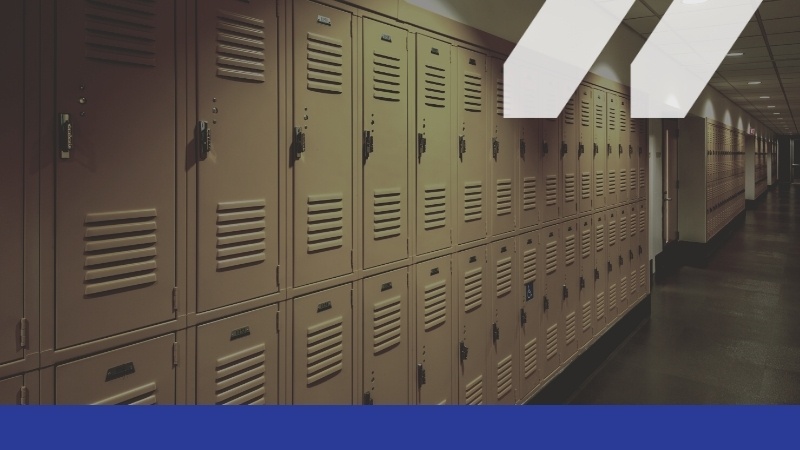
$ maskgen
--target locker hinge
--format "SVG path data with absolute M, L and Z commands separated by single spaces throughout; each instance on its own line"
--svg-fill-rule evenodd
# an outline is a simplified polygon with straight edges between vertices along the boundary
M 420 388 L 424 385 L 426 384 L 426 372 L 424 368 L 423 364 L 417 364 L 417 379 L 418 387 Z
M 280 311 L 276 311 L 276 331 L 280 332 Z
M 492 139 L 492 143 L 493 159 L 497 160 L 498 155 L 500 150 L 500 143 L 499 141 L 496 137 Z
M 526 152 L 526 144 L 525 139 L 520 139 L 520 154 L 523 156 L 525 156 Z
M 276 266 L 276 283 L 279 288 L 280 284 L 280 265 Z
M 493 341 L 496 342 L 500 339 L 500 330 L 497 324 L 498 323 L 493 323 L 492 327 L 492 331 Z
M 371 392 L 367 391 L 369 392 L 365 392 L 363 396 L 363 405 L 374 405 L 374 402 L 371 396 Z
M 351 270 L 353 269 L 354 265 L 354 250 L 351 249 L 350 254 L 350 258 Z
M 452 237 L 452 229 L 449 230 L 450 240 L 450 244 L 451 246 L 453 242 Z
M 24 385 L 20 387 L 20 396 L 19 405 L 28 405 L 29 403 L 28 392 L 28 388 Z
M 364 131 L 363 136 L 363 161 L 365 164 L 369 157 L 374 150 L 374 137 L 370 131 Z
M 463 160 L 463 156 L 466 152 L 467 150 L 466 139 L 465 135 L 461 135 L 457 138 L 459 139 L 458 145 L 459 159 Z
M 350 27 L 350 35 L 352 38 L 353 34 L 353 22 L 351 18 Z
M 584 289 L 586 287 L 585 284 L 585 279 L 582 275 L 580 278 L 579 285 L 581 289 Z
M 421 162 L 422 155 L 427 151 L 427 139 L 425 138 L 423 133 L 418 133 L 418 143 L 417 141 L 418 149 L 418 157 Z
M 28 347 L 28 338 L 27 340 L 28 332 L 28 320 L 25 318 L 21 318 L 20 321 L 20 336 L 19 334 L 20 345 L 19 345 L 22 350 Z
M 179 291 L 178 287 L 173 287 L 172 296 L 172 304 L 173 312 L 177 312 L 178 310 L 178 303 Z
M 353 290 L 351 287 L 350 294 L 350 302 L 351 310 L 353 307 Z
M 179 343 L 177 342 L 173 342 L 173 366 L 178 366 L 179 364 Z
M 464 341 L 461 341 L 459 345 L 459 352 L 461 361 L 463 361 L 467 360 L 469 348 L 466 345 Z
M 527 323 L 527 314 L 524 309 L 521 309 L 520 312 L 520 320 L 521 326 L 525 326 Z

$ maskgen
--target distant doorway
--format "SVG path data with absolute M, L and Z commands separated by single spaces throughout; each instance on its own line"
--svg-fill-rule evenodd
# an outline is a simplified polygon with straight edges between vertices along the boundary
M 662 235 L 664 247 L 679 240 L 678 221 L 678 189 L 679 185 L 678 174 L 678 152 L 679 122 L 675 119 L 665 119 L 663 122 L 663 140 L 662 179 L 663 192 L 662 201 L 663 235 Z

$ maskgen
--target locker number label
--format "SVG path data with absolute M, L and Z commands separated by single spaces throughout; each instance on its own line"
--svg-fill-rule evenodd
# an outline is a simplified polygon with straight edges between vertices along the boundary
M 118 366 L 113 367 L 107 370 L 105 381 L 107 382 L 115 380 L 135 373 L 135 367 L 132 361 Z
M 244 327 L 232 331 L 230 337 L 230 341 L 232 341 L 243 338 L 249 336 L 250 336 L 251 332 L 249 327 Z
M 317 22 L 324 25 L 331 26 L 332 24 L 332 22 L 330 18 L 320 15 L 319 15 L 317 19 Z
M 317 308 L 318 313 L 326 311 L 332 309 L 332 303 L 329 301 L 325 301 L 327 302 L 320 303 Z

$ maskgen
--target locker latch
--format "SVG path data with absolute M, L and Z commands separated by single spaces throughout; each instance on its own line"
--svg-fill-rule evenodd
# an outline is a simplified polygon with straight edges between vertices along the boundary
M 610 155 L 612 154 L 612 147 L 610 143 L 608 144 L 607 145 L 607 154 Z
M 204 121 L 199 121 L 198 126 L 198 148 L 199 156 L 200 160 L 205 160 L 212 149 L 211 132 L 208 122 Z
M 599 154 L 599 145 L 596 143 L 594 143 L 593 146 L 594 154 Z
M 468 357 L 468 352 L 469 350 L 464 341 L 460 341 L 460 359 L 463 361 L 467 359 Z
M 527 314 L 524 309 L 521 309 L 520 312 L 520 321 L 522 326 L 526 325 L 527 323 Z
M 374 402 L 372 398 L 371 397 L 371 392 L 365 392 L 363 396 L 363 405 L 374 405 Z
M 599 280 L 600 276 L 599 270 L 597 269 L 595 269 L 594 272 L 595 276 L 595 280 Z
M 584 154 L 585 152 L 585 147 L 583 143 L 579 143 L 578 150 L 578 154 L 579 156 Z
M 295 127 L 294 132 L 294 141 L 293 145 L 294 153 L 294 159 L 299 160 L 302 153 L 306 152 L 306 137 L 302 127 Z
M 466 138 L 464 135 L 460 135 L 459 138 L 459 145 L 458 149 L 459 153 L 459 158 L 463 160 L 463 156 L 466 152 Z
M 374 150 L 374 138 L 370 131 L 365 131 L 363 139 L 363 159 L 365 163 L 371 154 Z
M 567 154 L 568 152 L 568 145 L 566 142 L 562 142 L 561 151 L 562 156 Z
M 418 136 L 418 157 L 421 161 L 422 156 L 427 150 L 427 139 L 424 137 L 423 133 L 419 133 Z
M 582 275 L 580 278 L 580 288 L 583 289 L 586 287 L 585 284 L 585 279 Z
M 417 376 L 418 386 L 420 387 L 426 384 L 426 372 L 424 368 L 423 364 L 417 364 Z
M 632 145 L 629 145 L 629 155 L 632 155 L 633 153 L 633 149 Z
M 639 254 L 640 255 L 642 255 L 643 251 L 641 244 L 638 248 Z
M 629 259 L 632 260 L 634 259 L 634 254 L 632 250 L 629 250 Z
M 499 153 L 500 149 L 500 143 L 498 139 L 497 138 L 493 138 L 492 146 L 493 152 L 493 159 L 497 160 L 497 157 Z
M 621 267 L 624 263 L 624 259 L 620 254 L 618 257 L 619 264 Z
M 500 331 L 498 326 L 495 322 L 492 326 L 492 331 L 493 341 L 496 342 L 500 339 Z
M 569 296 L 569 291 L 567 286 L 563 284 L 562 289 L 562 295 L 564 299 L 567 299 Z
M 544 296 L 543 301 L 543 305 L 544 311 L 548 311 L 550 306 L 549 304 L 549 300 L 547 296 Z
M 613 265 L 609 260 L 608 262 L 608 270 L 609 272 L 613 271 Z
M 73 128 L 69 114 L 59 114 L 58 119 L 58 124 L 57 128 L 58 132 L 58 143 L 61 159 L 69 159 L 71 152 L 73 149 Z
M 524 139 L 520 139 L 520 152 L 523 157 L 526 153 L 526 143 Z
M 619 156 L 622 156 L 623 152 L 623 148 L 622 144 L 619 144 Z

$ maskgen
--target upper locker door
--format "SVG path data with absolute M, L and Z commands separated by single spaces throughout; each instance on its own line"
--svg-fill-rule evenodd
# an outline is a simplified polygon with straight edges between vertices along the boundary
M 487 213 L 486 172 L 487 154 L 490 150 L 490 144 L 487 135 L 487 72 L 485 55 L 459 47 L 458 52 L 458 81 L 459 85 L 458 132 L 458 243 L 466 243 L 484 238 L 487 231 L 486 217 Z
M 23 244 L 24 186 L 23 182 L 24 168 L 24 84 L 24 44 L 23 14 L 24 0 L 15 0 L 5 3 L 2 21 L 4 39 L 0 40 L 0 53 L 6 62 L 3 69 L 2 97 L 6 106 L 0 113 L 0 119 L 4 125 L 0 134 L 4 144 L 6 157 L 0 167 L 0 203 L 2 207 L 0 222 L 3 232 L 0 236 L 0 246 L 3 250 L 0 263 L 3 269 L 0 273 L 0 292 L 3 292 L 0 302 L 0 365 L 23 357 L 22 349 L 19 349 L 17 329 L 20 319 L 24 316 L 23 301 Z M 5 399 L 0 398 L 0 403 Z
M 364 267 L 369 268 L 407 258 L 408 252 L 408 69 L 407 31 L 365 18 L 363 22 L 363 117 L 362 152 L 364 170 L 363 207 Z
M 579 173 L 578 186 L 578 208 L 581 213 L 591 212 L 592 208 L 593 192 L 593 164 L 595 159 L 593 149 L 593 96 L 592 89 L 585 85 L 580 85 L 577 96 L 578 108 L 579 108 L 578 147 L 577 151 L 578 157 L 578 169 Z
M 490 162 L 493 199 L 491 203 L 491 227 L 492 235 L 498 235 L 514 231 L 516 223 L 515 209 L 515 162 L 519 143 L 518 120 L 504 118 L 504 91 L 503 60 L 491 57 L 493 96 L 496 108 L 492 117 L 492 150 Z
M 544 271 L 544 288 L 542 294 L 540 333 L 540 340 L 543 344 L 544 356 L 542 360 L 542 378 L 545 379 L 553 373 L 560 366 L 559 349 L 559 322 L 561 321 L 562 301 L 564 283 L 563 270 L 560 265 L 563 257 L 561 253 L 564 247 L 561 241 L 560 225 L 554 225 L 540 231 L 540 240 L 543 251 Z
M 519 356 L 517 352 L 520 306 L 518 291 L 517 274 L 514 269 L 515 261 L 515 242 L 513 238 L 494 243 L 491 247 L 491 260 L 494 267 L 494 293 L 492 297 L 491 320 L 492 333 L 491 337 L 492 343 L 490 350 L 487 385 L 489 389 L 487 403 L 498 404 L 514 404 L 519 386 Z
M 458 259 L 459 309 L 458 349 L 459 355 L 459 404 L 466 405 L 484 404 L 485 400 L 486 371 L 487 353 L 490 326 L 489 321 L 488 282 L 491 278 L 487 268 L 486 247 L 479 247 L 457 254 Z
M 649 138 L 647 124 L 647 120 L 643 119 L 638 119 L 638 134 L 639 138 L 638 157 L 638 197 L 640 200 L 649 198 L 649 155 L 648 144 Z
M 574 220 L 564 223 L 561 227 L 561 236 L 564 246 L 563 269 L 564 282 L 562 296 L 561 314 L 559 328 L 559 342 L 561 361 L 565 361 L 572 357 L 578 350 L 578 338 L 580 327 L 579 305 L 580 295 L 579 289 L 580 267 L 580 239 L 578 223 Z
M 578 187 L 578 162 L 579 140 L 580 88 L 570 99 L 564 110 L 561 120 L 562 139 L 560 148 L 561 162 L 560 171 L 562 175 L 560 185 L 560 189 L 562 193 L 562 202 L 560 208 L 560 217 L 573 217 L 578 211 L 579 196 Z
M 559 172 L 562 137 L 560 130 L 560 123 L 563 119 L 564 113 L 563 110 L 558 119 L 542 119 L 541 144 L 541 178 L 543 182 L 543 203 L 541 207 L 541 222 L 544 223 L 553 221 L 559 219 L 559 208 L 563 194 L 559 189 L 560 183 L 560 179 Z
M 451 56 L 452 48 L 450 44 L 422 35 L 417 35 L 416 69 L 417 73 L 417 120 L 417 233 L 415 237 L 418 255 L 448 248 L 452 243 L 453 215 L 454 211 L 450 168 L 454 160 L 454 136 L 452 131 L 451 106 L 453 91 L 453 82 Z
M 353 197 L 352 181 L 354 149 L 352 132 L 353 116 L 351 13 L 303 0 L 294 1 L 294 139 L 293 146 L 294 184 L 293 189 L 294 227 L 294 285 L 299 286 L 352 273 Z
M 592 302 L 594 306 L 593 321 L 593 331 L 595 336 L 599 335 L 605 328 L 607 321 L 606 314 L 607 292 L 608 273 L 607 266 L 607 247 L 606 236 L 607 230 L 605 213 L 600 212 L 592 216 L 593 226 L 593 243 L 594 263 L 592 280 L 594 285 L 594 296 Z
M 609 206 L 616 204 L 619 198 L 618 189 L 618 174 L 620 163 L 619 153 L 620 133 L 620 100 L 618 95 L 612 92 L 607 92 L 607 105 L 606 109 L 607 117 L 607 128 L 606 135 L 607 139 L 606 148 L 607 159 L 606 166 L 606 205 Z
M 539 278 L 538 267 L 540 267 L 539 232 L 535 231 L 518 236 L 517 243 L 519 248 L 517 265 L 521 275 L 522 292 L 521 296 L 523 303 L 520 313 L 520 329 L 518 349 L 520 353 L 520 385 L 519 399 L 524 398 L 538 386 L 541 380 L 540 349 L 540 330 L 541 310 L 537 295 L 538 289 L 542 289 L 543 285 Z
M 175 285 L 176 85 L 175 3 L 131 0 L 124 3 L 108 0 L 88 2 L 56 2 L 56 109 L 59 134 L 56 155 L 55 210 L 56 346 L 62 348 L 174 319 L 172 292 Z
M 630 101 L 627 97 L 619 96 L 619 140 L 618 153 L 619 157 L 618 176 L 618 199 L 620 203 L 625 203 L 630 199 L 629 188 L 629 172 L 632 149 L 631 151 L 630 122 Z
M 594 155 L 593 168 L 593 177 L 594 185 L 593 194 L 594 198 L 593 203 L 593 208 L 597 209 L 606 206 L 606 169 L 608 156 L 606 137 L 607 137 L 606 92 L 599 89 L 592 89 L 593 101 L 593 146 L 592 150 Z
M 454 404 L 452 394 L 454 350 L 452 343 L 452 332 L 455 320 L 453 315 L 454 295 L 452 287 L 452 261 L 450 256 L 416 264 L 416 295 L 417 303 L 416 348 L 418 404 L 426 405 L 435 404 Z
M 618 308 L 619 299 L 618 294 L 618 289 L 620 269 L 618 262 L 620 256 L 619 249 L 619 219 L 617 210 L 613 209 L 606 212 L 607 236 L 606 244 L 607 248 L 606 256 L 607 288 L 606 316 L 607 322 L 611 322 L 617 317 L 619 309 Z
M 578 334 L 578 347 L 582 348 L 591 341 L 593 334 L 593 315 L 592 306 L 594 303 L 594 258 L 592 232 L 593 225 L 591 216 L 585 216 L 578 220 L 580 253 L 579 270 L 579 306 L 578 308 L 580 316 Z
M 520 229 L 538 225 L 540 219 L 539 212 L 540 197 L 544 191 L 538 187 L 538 183 L 541 178 L 540 148 L 541 134 L 541 121 L 537 119 L 525 119 L 521 121 L 519 150 L 520 154 L 519 167 L 520 205 Z
M 618 288 L 618 308 L 619 314 L 623 314 L 628 308 L 629 304 L 629 293 L 630 271 L 630 262 L 629 258 L 630 246 L 630 228 L 636 226 L 636 216 L 628 217 L 628 206 L 623 206 L 618 209 L 618 250 L 619 254 L 616 261 L 611 261 L 618 267 L 618 277 L 619 281 Z
M 278 236 L 278 30 L 275 0 L 244 2 L 233 0 L 198 1 L 197 26 L 198 129 L 207 130 L 211 135 L 211 146 L 206 146 L 201 136 L 198 146 L 198 194 L 197 281 L 198 311 L 205 311 L 277 292 Z
M 631 117 L 631 110 L 629 110 L 629 145 L 628 149 L 629 153 L 628 179 L 629 199 L 634 202 L 639 196 L 638 184 L 639 162 L 639 128 L 640 120 Z

